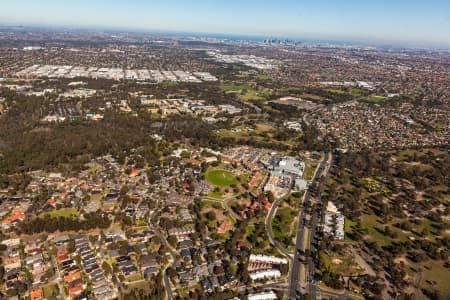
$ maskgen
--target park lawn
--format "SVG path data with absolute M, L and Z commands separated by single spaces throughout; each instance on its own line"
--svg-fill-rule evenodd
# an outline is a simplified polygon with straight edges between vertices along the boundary
M 357 223 L 353 221 L 348 218 L 345 218 L 344 226 L 345 234 L 345 240 L 351 240 L 348 236 L 349 233 L 353 233 L 354 227 L 356 224 Z
M 450 287 L 448 279 L 450 278 L 450 269 L 446 268 L 443 262 L 434 262 L 432 263 L 427 263 L 427 268 L 423 268 L 423 277 L 420 283 L 420 287 L 431 290 L 435 289 L 439 291 L 443 299 L 449 299 L 450 293 Z M 428 281 L 434 283 L 432 286 Z
M 445 128 L 447 124 L 441 121 L 435 121 L 432 123 L 432 127 L 433 126 L 435 130 L 440 130 L 445 129 Z
M 208 182 L 216 186 L 220 186 L 227 187 L 233 185 L 237 185 L 238 181 L 234 175 L 230 172 L 225 170 L 210 170 L 206 172 L 205 177 Z
M 374 240 L 377 244 L 381 246 L 385 246 L 390 245 L 392 241 L 389 237 L 382 233 L 378 231 L 375 227 L 382 228 L 383 224 L 380 224 L 377 220 L 377 216 L 373 215 L 363 215 L 361 222 L 362 228 L 367 229 L 368 233 L 368 234 L 372 240 Z
M 231 137 L 237 140 L 236 142 L 245 144 L 249 141 L 259 141 L 264 142 L 269 141 L 274 142 L 285 145 L 291 147 L 294 143 L 296 138 L 298 138 L 298 135 L 291 135 L 288 139 L 278 140 L 274 137 L 275 131 L 273 127 L 269 125 L 263 124 L 255 124 L 255 128 L 240 126 L 235 127 L 231 130 L 223 129 L 216 131 L 216 134 L 221 137 Z
M 98 165 L 94 165 L 96 166 L 91 167 L 89 170 L 90 173 L 94 173 L 101 167 Z
M 384 101 L 388 98 L 384 96 L 374 95 L 375 96 L 370 96 L 368 99 L 369 102 L 375 103 L 379 103 Z
M 359 265 L 355 262 L 351 256 L 341 256 L 331 252 L 330 256 L 329 256 L 322 252 L 321 258 L 324 259 L 324 264 L 336 273 L 346 275 L 359 275 L 363 273 L 363 271 Z
M 412 229 L 413 231 L 417 233 L 421 233 L 424 229 L 428 231 L 427 238 L 431 241 L 435 241 L 437 236 L 439 236 L 439 230 L 435 228 L 436 223 L 428 219 L 425 218 L 421 220 L 421 224 L 419 225 L 413 224 Z
M 316 169 L 318 165 L 318 161 L 314 160 L 308 160 L 306 163 L 305 169 L 304 178 L 308 180 L 312 180 L 313 177 Z
M 251 225 L 247 226 L 246 238 L 249 243 L 253 238 L 254 234 L 256 230 L 255 226 L 254 225 Z
M 270 125 L 264 124 L 259 124 L 261 123 L 257 124 L 256 125 L 255 132 L 258 133 L 260 133 L 270 131 L 274 129 L 274 127 Z
M 357 88 L 351 88 L 349 92 L 349 94 L 355 97 L 358 97 L 363 95 L 364 94 L 364 90 Z
M 272 221 L 272 230 L 275 238 L 281 242 L 285 247 L 288 247 L 290 243 L 287 243 L 291 236 L 291 228 L 296 212 L 289 206 L 282 206 L 284 207 L 279 207 L 277 211 L 275 216 Z
M 367 229 L 369 235 L 372 240 L 376 242 L 380 246 L 386 246 L 390 245 L 394 241 L 400 241 L 405 242 L 408 238 L 408 236 L 396 228 L 391 224 L 387 224 L 381 223 L 377 216 L 373 215 L 363 215 L 361 221 L 362 228 Z M 389 225 L 392 230 L 397 233 L 397 238 L 392 238 L 388 236 L 382 232 L 378 231 L 376 228 L 380 229 L 384 229 L 384 225 Z
M 295 191 L 297 192 L 293 192 L 285 200 L 288 205 L 294 208 L 297 207 L 299 207 L 302 201 L 302 196 L 303 198 L 304 191 Z
M 223 199 L 223 193 L 221 192 L 213 192 L 215 191 L 211 192 L 207 195 L 212 198 Z
M 246 91 L 237 97 L 242 101 L 253 101 L 268 100 L 266 99 L 270 96 L 271 92 L 268 91 L 258 90 L 252 89 L 254 90 L 244 90 Z
M 266 99 L 270 94 L 270 92 L 268 91 L 257 90 L 257 89 L 251 86 L 247 85 L 221 85 L 219 88 L 220 91 L 225 92 L 238 92 L 241 94 L 237 97 L 242 101 L 255 101 L 266 100 Z
M 201 203 L 201 207 L 202 209 L 211 208 L 221 209 L 222 207 L 223 206 L 219 203 L 211 200 L 205 199 L 203 199 Z
M 55 297 L 58 295 L 59 295 L 59 289 L 56 283 L 50 283 L 44 286 L 43 287 L 43 294 L 44 298 L 48 298 Z
M 38 216 L 41 217 L 43 217 L 48 214 L 53 218 L 63 217 L 66 218 L 71 218 L 77 215 L 77 210 L 74 208 L 63 208 L 65 209 L 55 210 L 54 211 L 47 213 L 48 212 L 42 213 Z
M 274 218 L 272 222 L 272 231 L 275 238 L 275 239 L 279 240 L 283 238 L 282 230 L 281 229 L 281 225 L 279 221 Z

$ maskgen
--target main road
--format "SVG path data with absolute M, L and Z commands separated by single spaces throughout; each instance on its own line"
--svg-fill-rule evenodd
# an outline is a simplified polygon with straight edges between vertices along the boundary
M 310 220 L 311 214 L 316 214 L 312 210 L 308 212 L 302 209 L 298 226 L 295 251 L 290 275 L 290 280 L 288 294 L 288 299 L 292 300 L 297 299 L 299 283 L 302 290 L 307 285 L 306 278 L 302 278 L 301 283 L 299 278 L 300 274 L 300 268 L 302 265 L 304 269 L 308 270 L 305 275 L 309 277 L 309 282 L 314 280 L 313 276 L 315 272 L 315 268 L 311 259 L 306 257 L 304 251 L 306 248 L 310 248 L 310 240 L 313 240 L 318 220 L 318 215 L 313 215 L 311 222 Z M 311 186 L 317 185 L 322 177 L 323 172 L 326 170 L 325 177 L 327 177 L 332 161 L 332 153 L 325 153 L 324 157 L 316 170 L 312 181 Z M 311 208 L 312 200 L 311 190 L 309 187 L 304 196 L 304 208 Z M 315 294 L 316 289 L 310 287 L 314 284 L 310 284 L 309 292 L 312 299 L 316 299 Z M 304 234 L 308 232 L 307 225 L 311 225 L 311 234 Z
M 311 226 L 311 233 L 309 241 L 309 245 L 310 253 L 308 268 L 308 276 L 309 278 L 308 283 L 310 298 L 312 299 L 316 299 L 316 292 L 321 291 L 319 286 L 316 286 L 315 278 L 316 268 L 315 260 L 312 258 L 317 257 L 316 248 L 313 244 L 314 242 L 318 224 L 320 220 L 320 216 L 317 210 L 313 215 Z M 318 191 L 316 197 L 316 203 L 320 203 L 326 184 L 330 175 L 330 170 L 333 163 L 333 155 L 331 152 L 326 163 L 320 170 L 324 171 L 324 175 L 320 181 Z

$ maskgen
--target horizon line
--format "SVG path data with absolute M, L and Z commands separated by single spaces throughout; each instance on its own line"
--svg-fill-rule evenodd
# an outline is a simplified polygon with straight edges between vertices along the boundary
M 445 50 L 450 51 L 450 45 L 438 44 L 432 42 L 428 42 L 400 41 L 396 42 L 388 40 L 377 39 L 353 38 L 337 37 L 333 38 L 329 37 L 307 37 L 277 34 L 247 33 L 208 32 L 159 29 L 138 28 L 130 27 L 104 25 L 56 24 L 46 23 L 48 24 L 20 22 L 0 22 L 0 27 L 8 28 L 17 27 L 43 29 L 63 29 L 75 31 L 77 30 L 94 31 L 132 33 L 148 34 L 150 35 L 159 34 L 184 36 L 195 35 L 202 37 L 209 38 L 216 36 L 222 36 L 222 39 L 229 39 L 225 37 L 246 38 L 240 41 L 255 42 L 255 39 L 263 40 L 268 38 L 277 39 L 289 39 L 295 42 L 300 42 L 314 44 L 345 44 L 353 46 L 377 47 L 382 48 L 398 48 L 424 50 Z

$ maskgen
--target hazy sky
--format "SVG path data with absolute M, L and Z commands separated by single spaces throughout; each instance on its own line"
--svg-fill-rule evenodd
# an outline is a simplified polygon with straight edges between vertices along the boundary
M 0 23 L 51 25 L 64 25 L 90 27 L 105 27 L 130 29 L 158 30 L 213 33 L 247 34 L 299 38 L 336 39 L 382 42 L 398 44 L 442 46 L 450 47 L 450 0 L 271 0 L 96 0 L 0 0 Z

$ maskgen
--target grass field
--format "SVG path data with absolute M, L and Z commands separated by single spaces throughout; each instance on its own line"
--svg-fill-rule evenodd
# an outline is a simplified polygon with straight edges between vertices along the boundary
M 235 176 L 230 172 L 223 170 L 211 170 L 206 172 L 205 177 L 208 182 L 216 186 L 230 186 L 234 184 L 237 184 L 238 182 Z
M 74 208 L 65 208 L 67 209 L 62 209 L 53 211 L 49 213 L 43 213 L 39 215 L 39 217 L 43 217 L 47 214 L 49 214 L 52 218 L 56 218 L 60 217 L 69 218 L 73 217 L 77 215 L 77 210 Z
M 354 232 L 353 231 L 353 229 L 356 224 L 357 223 L 353 221 L 347 218 L 346 217 L 344 225 L 345 229 L 345 234 L 350 233 Z
M 383 246 L 390 245 L 392 241 L 391 239 L 384 234 L 375 229 L 375 227 L 381 228 L 382 224 L 377 221 L 377 217 L 374 215 L 363 215 L 362 220 L 362 228 L 367 229 L 369 235 L 370 235 L 371 239 L 375 241 L 378 245 Z
M 264 124 L 256 124 L 254 132 L 259 135 L 261 134 L 268 133 L 274 130 L 274 127 L 270 125 Z
M 312 180 L 313 177 L 318 164 L 318 161 L 314 160 L 308 160 L 306 163 L 305 171 L 304 175 L 305 179 L 310 180 Z
M 48 298 L 55 297 L 59 294 L 59 290 L 57 284 L 55 283 L 49 283 L 43 287 L 43 295 L 46 299 Z
M 247 241 L 251 242 L 250 241 L 252 240 L 256 230 L 254 225 L 249 225 L 248 227 L 247 225 L 247 230 L 246 235 Z
M 290 206 L 285 206 L 278 209 L 276 215 L 272 221 L 272 228 L 274 236 L 285 248 L 288 248 L 291 243 L 290 241 L 291 237 L 291 227 L 296 213 Z
M 385 223 L 383 223 L 381 219 L 374 215 L 362 215 L 362 228 L 366 229 L 371 239 L 376 242 L 380 246 L 386 246 L 390 245 L 394 241 L 403 241 L 407 240 L 407 235 L 403 233 L 399 230 L 391 226 L 391 228 L 397 235 L 397 237 L 393 238 L 390 237 L 376 229 L 376 228 L 380 229 L 384 228 Z
M 222 209 L 222 204 L 221 204 L 217 202 L 205 199 L 203 199 L 201 203 L 201 208 L 204 209 L 209 208 Z
M 349 94 L 355 97 L 358 97 L 363 95 L 364 94 L 364 90 L 356 88 L 351 88 L 349 92 Z
M 450 293 L 450 287 L 448 279 L 450 278 L 450 270 L 441 264 L 439 263 L 432 263 L 427 266 L 428 268 L 424 270 L 423 274 L 423 278 L 420 283 L 421 287 L 428 288 L 426 289 L 432 290 L 434 289 L 440 291 L 443 298 L 441 299 L 449 299 Z
M 328 256 L 323 253 L 321 253 L 320 257 L 325 265 L 335 272 L 348 275 L 350 274 L 355 275 L 363 274 L 363 270 L 356 264 L 351 256 L 344 256 L 338 255 L 334 253 L 330 256 Z
M 384 101 L 388 98 L 384 96 L 375 95 L 368 98 L 369 103 L 370 102 L 375 103 L 379 103 Z
M 265 100 L 269 97 L 271 93 L 266 91 L 263 91 L 259 90 L 260 91 L 255 90 L 246 90 L 245 93 L 242 94 L 237 97 L 242 101 L 258 101 Z
M 221 192 L 211 192 L 207 195 L 212 198 L 222 199 L 223 197 L 223 193 Z
M 432 125 L 436 130 L 440 130 L 445 129 L 446 124 L 444 122 L 438 121 L 434 121 L 432 124 Z
M 223 92 L 239 92 L 238 98 L 242 101 L 255 101 L 266 100 L 266 99 L 270 94 L 270 92 L 266 91 L 258 90 L 251 86 L 247 85 L 223 85 L 219 87 L 219 90 Z
M 98 165 L 94 166 L 89 169 L 89 172 L 94 173 L 98 170 L 100 166 Z

